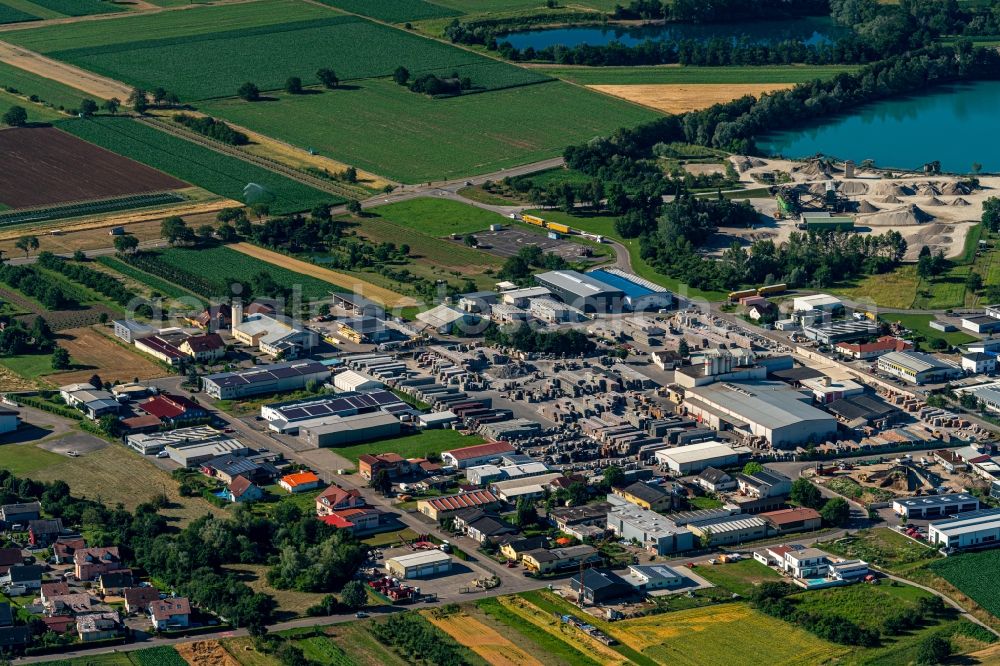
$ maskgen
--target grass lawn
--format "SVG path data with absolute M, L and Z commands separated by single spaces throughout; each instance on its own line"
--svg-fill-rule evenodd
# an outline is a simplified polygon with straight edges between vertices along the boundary
M 404 539 L 408 541 L 414 540 L 419 535 L 409 527 L 404 529 L 396 531 L 377 534 L 361 540 L 366 544 L 376 547 L 383 547 L 390 546 L 401 543 Z
M 757 584 L 761 582 L 780 580 L 781 576 L 772 569 L 752 559 L 745 559 L 737 562 L 712 565 L 705 564 L 696 567 L 695 572 L 700 576 L 719 586 L 741 595 L 746 595 Z
M 265 565 L 247 564 L 234 564 L 224 567 L 224 570 L 238 573 L 245 583 L 256 592 L 261 592 L 273 596 L 278 606 L 278 614 L 281 619 L 287 619 L 304 616 L 308 608 L 319 603 L 326 593 L 315 592 L 301 592 L 293 590 L 279 590 L 273 587 L 267 582 L 266 573 L 269 567 Z
M 887 582 L 877 587 L 869 585 L 857 585 L 806 592 L 792 597 L 796 607 L 806 612 L 846 619 L 855 623 L 862 627 L 881 631 L 886 618 L 895 616 L 908 609 L 915 608 L 918 600 L 932 595 L 916 587 L 905 585 L 893 586 Z
M 399 226 L 435 237 L 444 237 L 454 233 L 464 234 L 488 229 L 491 224 L 507 223 L 507 218 L 492 212 L 453 200 L 427 197 L 422 197 L 377 207 L 372 210 L 382 218 Z
M 29 123 L 46 123 L 56 120 L 66 117 L 62 113 L 38 103 L 34 103 L 27 100 L 22 99 L 16 95 L 0 90 L 0 107 L 4 112 L 8 109 L 14 106 L 20 106 L 26 110 Z
M 888 528 L 875 528 L 857 532 L 850 536 L 841 538 L 834 541 L 817 544 L 817 547 L 825 551 L 845 557 L 862 559 L 888 571 L 901 574 L 912 568 L 921 566 L 939 557 L 934 549 L 920 544 Z
M 746 67 L 733 66 L 713 67 L 681 66 L 589 67 L 565 67 L 556 65 L 551 67 L 539 67 L 541 71 L 549 75 L 584 85 L 676 84 L 720 84 L 729 83 L 740 84 L 763 83 L 798 83 L 820 78 L 828 78 L 845 71 L 855 71 L 859 67 L 838 65 L 826 66 L 801 65 Z
M 566 145 L 659 117 L 655 112 L 558 81 L 441 100 L 415 94 L 387 79 L 369 79 L 352 83 L 352 88 L 306 95 L 276 95 L 277 102 L 250 104 L 235 100 L 223 100 L 200 105 L 202 111 L 355 166 L 406 183 L 418 183 L 489 172 L 560 155 Z
M 928 323 L 936 318 L 932 315 L 923 314 L 888 313 L 881 316 L 883 320 L 891 322 L 900 322 L 904 327 L 922 335 L 929 340 L 940 338 L 945 340 L 950 345 L 959 345 L 971 342 L 978 338 L 961 331 L 947 333 L 931 329 Z
M 50 354 L 41 354 L 37 355 L 23 355 L 6 357 L 0 358 L 0 364 L 22 377 L 29 379 L 38 379 L 41 375 L 51 374 L 53 371 Z
M 444 451 L 481 444 L 485 441 L 477 435 L 463 435 L 457 431 L 445 429 L 423 430 L 420 433 L 387 440 L 331 449 L 334 452 L 350 461 L 356 466 L 359 457 L 364 454 L 396 453 L 405 458 L 418 458 L 438 455 Z
M 721 500 L 712 497 L 704 496 L 697 496 L 695 497 L 691 497 L 688 501 L 692 508 L 698 510 L 722 508 L 723 504 Z
M 66 462 L 66 457 L 46 450 L 39 447 L 32 442 L 21 444 L 0 444 L 0 468 L 7 470 L 19 477 L 25 477 L 52 466 L 61 464 Z

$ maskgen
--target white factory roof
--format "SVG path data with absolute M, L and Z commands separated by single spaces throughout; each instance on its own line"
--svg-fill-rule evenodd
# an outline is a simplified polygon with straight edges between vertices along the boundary
M 834 296 L 827 294 L 816 294 L 816 295 L 796 297 L 792 303 L 796 311 L 806 311 L 839 305 L 843 302 Z
M 857 382 L 849 379 L 845 379 L 837 380 L 825 376 L 803 379 L 799 383 L 803 386 L 811 390 L 823 393 L 828 393 L 844 391 L 859 391 L 863 389 L 863 386 Z
M 923 508 L 937 506 L 944 506 L 958 503 L 959 504 L 966 502 L 977 501 L 977 498 L 967 493 L 955 493 L 951 494 L 927 495 L 895 500 L 893 504 L 908 508 Z
M 303 421 L 296 424 L 302 430 L 307 430 L 314 434 L 323 434 L 389 425 L 400 422 L 397 418 L 391 414 L 382 411 L 370 413 L 346 416 L 333 416 L 323 417 L 313 420 Z
M 372 382 L 382 384 L 381 382 L 368 375 L 352 370 L 347 370 L 334 376 L 335 383 L 339 386 L 346 387 L 344 390 L 353 391 Z
M 418 320 L 435 328 L 442 328 L 453 324 L 471 315 L 446 305 L 442 304 L 429 310 L 415 315 Z
M 961 513 L 947 519 L 933 522 L 929 524 L 929 528 L 948 536 L 954 536 L 971 533 L 992 528 L 1000 527 L 1000 509 L 989 509 L 985 510 Z
M 496 482 L 490 485 L 498 492 L 509 494 L 516 489 L 528 486 L 544 486 L 550 483 L 554 480 L 563 476 L 562 473 L 554 472 L 553 473 L 534 476 L 524 476 Z
M 434 549 L 430 549 L 410 554 L 399 555 L 388 559 L 404 567 L 415 567 L 433 564 L 437 564 L 450 561 L 451 557 L 442 551 Z
M 908 369 L 916 373 L 934 369 L 953 369 L 955 366 L 949 364 L 929 354 L 919 352 L 907 351 L 900 352 L 891 352 L 880 357 L 879 361 L 898 365 Z
M 757 516 L 734 515 L 734 516 L 718 518 L 690 523 L 687 526 L 698 529 L 710 529 L 713 534 L 721 534 L 759 527 L 765 526 L 768 524 L 764 519 Z
M 682 533 L 688 531 L 686 528 L 680 527 L 663 515 L 626 502 L 620 505 L 613 506 L 609 513 L 609 518 L 613 516 L 637 530 L 641 531 L 649 537 L 654 538 L 658 536 Z M 614 496 L 609 494 L 607 499 L 611 501 Z
M 535 275 L 535 279 L 543 284 L 549 284 L 579 296 L 587 296 L 611 293 L 621 293 L 617 289 L 588 275 L 573 270 L 556 270 Z
M 753 453 L 747 446 L 731 446 L 721 441 L 710 441 L 661 450 L 656 452 L 657 457 L 668 457 L 673 461 L 679 464 L 695 462 L 713 458 Z
M 744 419 L 770 429 L 785 427 L 808 421 L 833 420 L 833 416 L 808 404 L 811 397 L 788 387 L 784 382 L 761 381 L 736 384 L 725 382 L 687 389 L 688 397 L 700 398 L 711 403 L 722 405 Z

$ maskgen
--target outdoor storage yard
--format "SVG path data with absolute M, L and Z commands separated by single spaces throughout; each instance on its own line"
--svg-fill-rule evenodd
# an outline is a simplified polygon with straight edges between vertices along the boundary
M 185 188 L 187 183 L 93 145 L 51 127 L 10 128 L 0 132 L 0 157 L 6 166 L 6 176 L 0 183 L 0 202 L 10 208 L 19 208 L 74 201 L 99 199 L 125 195 Z

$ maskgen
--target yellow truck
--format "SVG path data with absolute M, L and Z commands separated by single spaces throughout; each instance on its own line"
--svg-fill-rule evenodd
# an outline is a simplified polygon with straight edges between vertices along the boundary
M 572 231 L 569 226 L 564 224 L 550 222 L 545 225 L 549 229 L 561 233 L 568 234 Z
M 535 226 L 544 227 L 546 226 L 544 219 L 536 216 L 530 215 L 522 215 L 522 221 Z

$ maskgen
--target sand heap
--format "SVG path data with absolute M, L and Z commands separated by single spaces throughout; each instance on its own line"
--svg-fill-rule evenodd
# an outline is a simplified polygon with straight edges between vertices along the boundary
M 970 206 L 971 204 L 965 198 L 959 197 L 951 202 L 950 206 Z
M 913 190 L 888 180 L 887 182 L 879 182 L 872 185 L 870 191 L 873 195 L 880 196 L 910 196 L 914 194 Z
M 812 159 L 803 165 L 797 166 L 792 169 L 792 173 L 796 173 L 805 176 L 810 179 L 829 179 L 833 173 L 841 171 L 840 170 L 818 159 Z
M 822 182 L 814 183 L 808 187 L 808 192 L 815 195 L 825 195 L 827 188 L 827 183 Z
M 899 204 L 903 202 L 897 196 L 893 195 L 888 195 L 890 196 L 883 197 L 881 200 L 883 203 L 894 204 Z
M 910 204 L 902 207 L 865 216 L 857 220 L 859 224 L 871 226 L 911 226 L 924 224 L 933 220 L 934 216 L 924 211 L 914 204 Z
M 941 187 L 940 192 L 941 194 L 955 196 L 969 194 L 969 189 L 965 186 L 955 181 L 951 181 L 946 183 Z
M 918 191 L 919 195 L 931 197 L 941 194 L 940 190 L 931 183 L 927 183 L 920 187 Z
M 924 205 L 933 206 L 942 206 L 947 204 L 935 196 L 933 196 L 926 200 L 925 199 Z
M 862 200 L 859 204 L 857 211 L 861 214 L 866 214 L 875 213 L 879 211 L 879 209 L 866 200 Z
M 858 181 L 846 181 L 841 183 L 838 189 L 840 193 L 848 196 L 863 195 L 868 192 L 868 186 L 866 183 Z
M 735 159 L 737 169 L 741 172 L 745 172 L 753 168 L 768 166 L 765 161 L 758 158 L 747 156 L 733 158 Z

